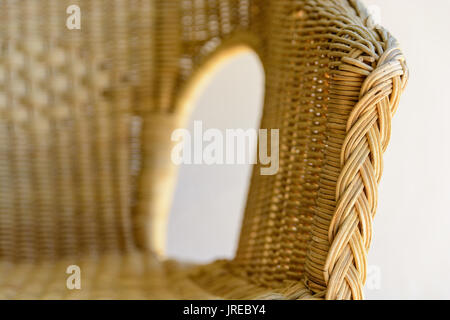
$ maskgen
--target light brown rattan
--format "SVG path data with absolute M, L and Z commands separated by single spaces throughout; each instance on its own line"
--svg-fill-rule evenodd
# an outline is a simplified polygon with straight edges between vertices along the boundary
M 377 203 L 377 188 L 382 172 L 382 155 L 389 141 L 391 121 L 408 78 L 405 61 L 396 41 L 385 29 L 374 25 L 361 4 L 352 0 L 164 0 L 4 0 L 0 5 L 0 298 L 161 298 L 360 299 L 367 272 L 367 254 L 372 236 L 372 223 Z M 165 228 L 176 171 L 170 160 L 171 132 L 184 123 L 196 93 L 220 62 L 242 49 L 252 50 L 258 54 L 265 68 L 266 80 L 265 103 L 261 127 L 280 129 L 280 171 L 274 176 L 261 176 L 258 164 L 254 169 L 237 254 L 233 261 L 219 261 L 203 266 L 187 266 L 163 259 Z M 80 265 L 83 271 L 83 287 L 79 292 L 66 289 L 65 267 L 72 264 Z M 82 14 L 81 30 L 66 30 L 67 6 L 78 3 Z

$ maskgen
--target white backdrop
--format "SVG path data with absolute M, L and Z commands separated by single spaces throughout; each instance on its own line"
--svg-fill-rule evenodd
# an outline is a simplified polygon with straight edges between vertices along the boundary
M 374 227 L 374 238 L 369 258 L 370 269 L 380 276 L 365 292 L 368 299 L 450 299 L 450 170 L 450 90 L 448 78 L 450 71 L 448 60 L 450 52 L 450 0 L 365 0 L 366 4 L 379 6 L 381 15 L 381 23 L 398 38 L 406 55 L 411 73 L 411 78 L 393 123 L 392 139 L 385 156 L 385 168 L 379 191 L 379 205 Z M 250 166 L 240 165 L 226 166 L 188 165 L 181 168 L 169 225 L 168 256 L 202 262 L 222 257 L 233 257 L 247 191 Z M 264 80 L 259 62 L 255 56 L 247 54 L 232 60 L 220 71 L 199 100 L 191 120 L 202 120 L 205 128 L 256 128 L 262 103 Z

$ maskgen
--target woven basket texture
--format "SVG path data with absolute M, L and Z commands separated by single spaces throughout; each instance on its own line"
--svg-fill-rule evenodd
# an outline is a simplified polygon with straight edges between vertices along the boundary
M 392 120 L 408 78 L 408 69 L 397 41 L 383 28 L 374 24 L 362 4 L 351 0 L 0 0 L 0 299 L 64 298 L 171 299 L 180 298 L 203 299 L 362 299 L 367 270 L 367 254 L 372 238 L 372 224 L 377 205 L 377 189 L 382 173 L 382 157 L 389 141 Z M 168 261 L 163 257 L 167 217 L 177 170 L 170 160 L 172 130 L 184 125 L 199 90 L 220 63 L 243 49 L 257 53 L 264 67 L 266 81 L 265 98 L 261 128 L 279 129 L 279 172 L 275 175 L 261 176 L 259 164 L 254 167 L 237 253 L 233 260 L 195 266 Z M 74 263 L 82 269 L 82 290 L 67 290 L 65 269 Z M 67 7 L 74 4 L 81 8 L 81 30 L 66 29 Z

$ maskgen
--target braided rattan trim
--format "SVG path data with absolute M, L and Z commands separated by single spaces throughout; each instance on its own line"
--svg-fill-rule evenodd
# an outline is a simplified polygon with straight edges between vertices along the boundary
M 329 228 L 328 235 L 331 245 L 325 265 L 326 270 L 324 275 L 328 285 L 326 299 L 345 298 L 353 297 L 357 299 L 362 298 L 362 287 L 366 280 L 367 254 L 372 236 L 372 222 L 376 211 L 377 201 L 377 185 L 380 180 L 382 171 L 382 154 L 385 150 L 389 140 L 391 128 L 391 119 L 397 108 L 400 95 L 406 84 L 407 76 L 407 71 L 403 56 L 396 43 L 390 37 L 387 49 L 380 58 L 377 66 L 365 80 L 360 95 L 360 100 L 352 112 L 347 124 L 347 133 L 341 153 L 341 163 L 342 171 L 339 177 L 336 192 L 337 207 Z M 358 68 L 362 71 L 370 69 L 358 59 L 352 58 L 344 58 L 340 69 L 351 68 Z
M 348 45 L 348 38 L 369 39 L 380 39 L 370 48 L 370 42 L 366 50 L 362 47 L 352 50 L 350 55 L 343 57 L 332 75 L 332 86 L 340 88 L 341 93 L 353 89 L 354 83 L 361 75 L 365 77 L 360 90 L 359 100 L 351 112 L 346 125 L 346 134 L 340 156 L 341 171 L 338 178 L 335 193 L 336 207 L 328 231 L 329 248 L 325 263 L 323 276 L 326 284 L 326 299 L 362 299 L 367 270 L 367 255 L 372 237 L 372 224 L 377 205 L 377 189 L 382 173 L 382 156 L 388 144 L 391 131 L 391 120 L 397 109 L 400 96 L 406 85 L 408 78 L 408 71 L 404 57 L 395 39 L 382 28 L 372 28 L 370 20 L 366 19 L 367 29 L 356 26 L 350 26 L 344 29 L 334 42 L 335 45 Z M 353 2 L 362 18 L 368 17 L 357 2 Z

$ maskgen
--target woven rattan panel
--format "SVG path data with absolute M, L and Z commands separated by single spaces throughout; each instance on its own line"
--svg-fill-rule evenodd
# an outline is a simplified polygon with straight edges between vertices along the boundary
M 155 245 L 149 231 L 164 229 L 173 171 L 170 162 L 170 133 L 178 124 L 176 105 L 177 93 L 193 72 L 220 44 L 222 39 L 237 29 L 249 29 L 249 1 L 216 1 L 90 0 L 82 1 L 42 0 L 8 1 L 0 2 L 0 39 L 1 43 L 0 74 L 0 149 L 0 257 L 15 260 L 32 260 L 84 253 L 96 254 L 105 251 L 128 251 L 137 245 L 147 247 Z M 81 30 L 66 29 L 66 8 L 74 4 L 81 8 Z
M 326 35 L 329 21 L 317 19 L 319 8 L 307 7 L 303 4 L 279 1 L 272 4 L 269 10 L 266 22 L 273 35 L 267 39 L 265 60 L 266 64 L 266 95 L 262 128 L 280 128 L 280 143 L 279 148 L 280 168 L 278 174 L 271 176 L 262 176 L 259 167 L 255 168 L 236 262 L 247 270 L 250 277 L 263 284 L 270 285 L 286 278 L 297 279 L 304 273 L 306 255 L 311 237 L 311 229 L 326 149 L 327 123 L 329 97 L 330 49 Z
M 110 10 L 100 1 L 85 1 L 84 6 L 87 17 L 82 32 L 69 32 L 65 27 L 67 1 L 1 1 L 1 52 L 0 69 L 2 75 L 0 117 L 1 134 L 0 185 L 0 257 L 8 259 L 23 259 L 30 260 L 80 252 L 93 253 L 105 250 L 128 250 L 133 244 L 130 212 L 133 198 L 132 191 L 136 173 L 133 166 L 137 153 L 132 142 L 136 138 L 132 130 L 135 109 L 139 106 L 133 93 L 133 77 L 138 68 L 130 59 L 133 46 L 133 28 L 122 28 L 128 25 L 128 6 L 120 1 L 110 5 Z
M 366 275 L 367 253 L 370 243 L 373 218 L 376 210 L 377 186 L 382 170 L 382 154 L 389 140 L 391 118 L 397 108 L 398 98 L 406 83 L 407 71 L 403 57 L 394 39 L 383 29 L 375 28 L 363 7 L 356 1 L 274 1 L 267 7 L 265 22 L 268 31 L 264 44 L 263 55 L 266 71 L 266 98 L 261 128 L 280 128 L 280 170 L 275 176 L 261 176 L 259 164 L 254 169 L 238 251 L 232 267 L 235 273 L 248 278 L 253 282 L 268 287 L 282 287 L 292 281 L 300 281 L 318 297 L 337 298 L 361 298 Z

